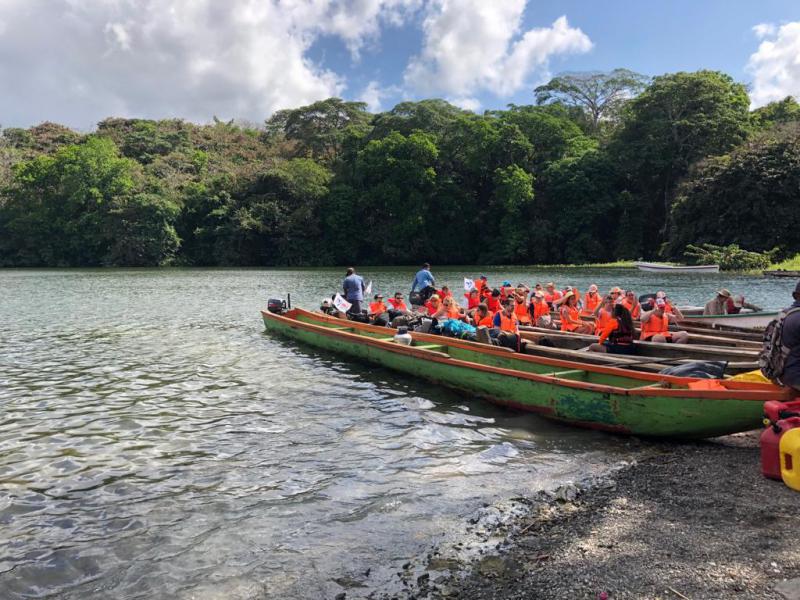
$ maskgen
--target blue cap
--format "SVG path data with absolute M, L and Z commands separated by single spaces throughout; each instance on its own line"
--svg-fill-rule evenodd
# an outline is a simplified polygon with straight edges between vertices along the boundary
M 505 286 L 511 286 L 511 282 L 507 280 L 505 280 L 502 285 Z

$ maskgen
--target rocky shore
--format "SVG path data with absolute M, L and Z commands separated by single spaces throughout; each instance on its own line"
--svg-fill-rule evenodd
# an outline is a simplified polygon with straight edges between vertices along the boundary
M 704 442 L 644 444 L 640 460 L 621 464 L 610 473 L 526 498 L 517 498 L 481 508 L 465 525 L 462 537 L 402 566 L 395 589 L 371 592 L 370 597 L 383 600 L 466 598 L 473 600 L 530 599 L 723 599 L 730 598 L 800 600 L 800 494 L 777 482 L 764 479 L 760 474 L 757 431 Z

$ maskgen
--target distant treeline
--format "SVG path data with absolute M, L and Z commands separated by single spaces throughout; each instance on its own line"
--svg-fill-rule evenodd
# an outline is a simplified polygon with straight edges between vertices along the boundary
M 334 98 L 274 114 L 262 127 L 219 121 L 201 126 L 178 120 L 106 119 L 88 136 L 48 122 L 29 129 L 6 128 L 0 134 L 0 266 L 417 264 L 426 259 L 436 264 L 529 264 L 603 262 L 641 257 L 682 259 L 687 244 L 737 244 L 751 251 L 778 248 L 785 256 L 800 251 L 800 107 L 791 97 L 751 112 L 746 88 L 720 72 L 676 73 L 648 79 L 623 69 L 607 73 L 580 73 L 561 76 L 534 91 L 531 104 L 477 115 L 438 99 L 401 103 L 385 113 L 370 114 L 364 104 Z

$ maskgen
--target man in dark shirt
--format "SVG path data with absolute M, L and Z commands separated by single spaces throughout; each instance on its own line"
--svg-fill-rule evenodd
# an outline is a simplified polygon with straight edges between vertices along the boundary
M 782 335 L 782 345 L 790 349 L 784 365 L 784 371 L 780 378 L 781 381 L 784 385 L 789 386 L 800 392 L 800 310 L 787 316 L 784 321 Z M 794 302 L 786 311 L 800 307 L 800 283 L 799 281 L 793 293 Z

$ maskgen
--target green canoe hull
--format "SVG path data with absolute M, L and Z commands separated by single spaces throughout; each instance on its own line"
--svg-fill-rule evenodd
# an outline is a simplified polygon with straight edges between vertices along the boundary
M 419 346 L 410 354 L 408 348 L 385 341 L 393 335 L 389 329 L 381 340 L 378 335 L 345 329 L 347 321 L 338 326 L 301 319 L 292 319 L 263 313 L 266 330 L 337 354 L 415 376 L 487 399 L 494 403 L 533 412 L 574 425 L 613 432 L 646 436 L 692 438 L 705 438 L 754 429 L 760 426 L 764 401 L 771 398 L 764 394 L 727 391 L 713 392 L 671 388 L 663 389 L 649 381 L 608 373 L 619 369 L 598 369 L 605 372 L 591 372 L 582 368 L 566 369 L 533 362 L 521 363 L 510 358 L 459 347 L 446 347 L 448 338 L 442 338 L 442 347 Z

